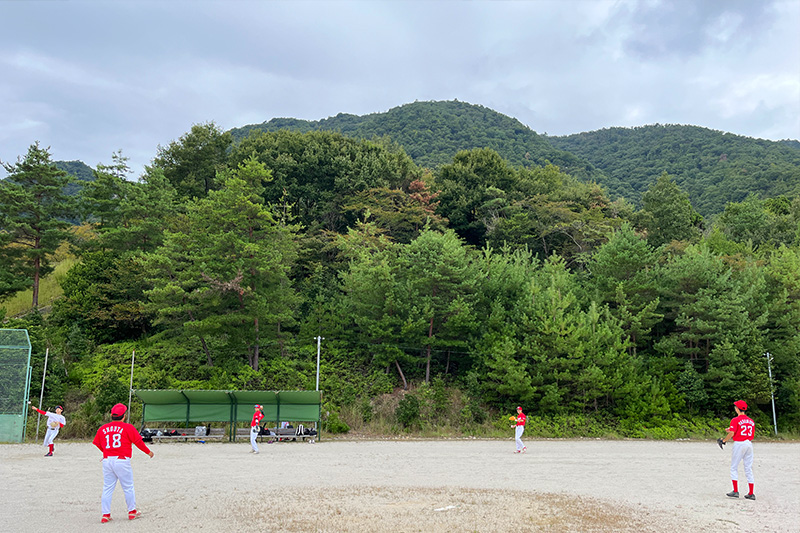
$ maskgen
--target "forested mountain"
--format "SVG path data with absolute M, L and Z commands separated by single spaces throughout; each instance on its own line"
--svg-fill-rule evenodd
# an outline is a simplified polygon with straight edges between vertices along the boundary
M 435 102 L 416 102 L 391 109 L 386 112 L 359 116 L 341 113 L 333 117 L 317 121 L 280 118 L 231 130 L 234 141 L 239 142 L 253 131 L 274 131 L 285 129 L 301 132 L 320 130 L 339 132 L 347 136 L 365 139 L 387 137 L 401 146 L 418 165 L 433 168 L 449 163 L 458 151 L 490 147 L 511 165 L 526 167 L 554 164 L 570 175 L 585 181 L 595 181 L 606 187 L 612 199 L 623 197 L 640 206 L 642 195 L 662 172 L 667 172 L 687 192 L 694 207 L 704 216 L 720 213 L 727 203 L 743 201 L 750 193 L 765 198 L 796 195 L 800 189 L 800 143 L 795 140 L 777 142 L 746 137 L 695 126 L 657 125 L 632 128 L 612 128 L 560 137 L 548 137 L 540 135 L 515 119 L 482 106 L 456 101 Z
M 333 117 L 317 121 L 307 121 L 290 118 L 276 118 L 261 124 L 249 125 L 231 130 L 234 141 L 239 141 L 254 131 L 274 131 L 286 129 L 302 132 L 318 130 L 339 132 L 347 136 L 364 139 L 387 137 L 401 146 L 417 165 L 434 168 L 451 162 L 457 152 L 479 148 L 490 148 L 511 164 L 524 167 L 543 166 L 549 162 L 576 177 L 587 180 L 602 181 L 601 173 L 590 165 L 569 153 L 551 146 L 546 139 L 517 120 L 480 105 L 475 105 L 457 101 L 416 102 L 393 108 L 386 112 L 360 116 L 341 113 Z
M 65 172 L 74 178 L 67 186 L 64 191 L 67 195 L 72 196 L 76 195 L 82 188 L 82 182 L 93 181 L 95 178 L 93 169 L 81 161 L 54 161 L 54 166 L 60 170 Z
M 560 137 L 548 137 L 549 141 L 556 147 L 589 161 L 608 176 L 601 180 L 612 197 L 623 196 L 639 205 L 642 194 L 662 172 L 667 172 L 688 193 L 694 207 L 704 216 L 721 212 L 728 202 L 742 202 L 748 195 L 756 194 L 763 198 L 797 195 L 800 190 L 800 143 L 795 140 L 777 142 L 740 136 L 695 126 L 657 124 L 632 128 L 612 128 Z

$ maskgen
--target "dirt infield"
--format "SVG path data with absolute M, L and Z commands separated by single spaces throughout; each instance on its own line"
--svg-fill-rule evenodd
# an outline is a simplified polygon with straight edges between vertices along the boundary
M 207 531 L 427 532 L 464 531 L 730 531 L 787 532 L 800 530 L 800 443 L 755 443 L 756 501 L 728 499 L 730 450 L 721 451 L 714 442 L 683 442 L 563 440 L 527 441 L 527 454 L 513 454 L 513 440 L 465 440 L 421 441 L 324 441 L 316 444 L 296 443 L 261 444 L 261 455 L 250 454 L 248 443 L 165 443 L 153 445 L 153 460 L 135 449 L 133 464 L 138 506 L 144 516 L 128 523 L 122 490 L 117 488 L 112 506 L 113 523 L 100 525 L 100 495 L 102 484 L 100 453 L 89 443 L 56 441 L 56 456 L 46 459 L 41 445 L 0 445 L 0 530 L 13 532 L 74 531 L 181 531 L 189 528 Z

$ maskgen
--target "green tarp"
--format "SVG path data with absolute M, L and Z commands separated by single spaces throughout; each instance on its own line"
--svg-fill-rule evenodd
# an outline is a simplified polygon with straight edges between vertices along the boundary
M 143 423 L 161 421 L 185 422 L 187 425 L 192 422 L 248 422 L 252 419 L 254 404 L 263 405 L 264 421 L 320 422 L 320 391 L 233 391 L 203 390 L 135 390 L 135 394 L 143 402 Z

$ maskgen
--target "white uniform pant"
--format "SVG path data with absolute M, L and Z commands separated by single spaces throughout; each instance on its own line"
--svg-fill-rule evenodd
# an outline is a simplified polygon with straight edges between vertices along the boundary
M 251 426 L 250 440 L 252 449 L 255 452 L 260 452 L 257 444 L 257 439 L 260 429 L 258 426 Z
M 59 428 L 55 428 L 55 429 L 48 427 L 44 439 L 43 445 L 46 446 L 53 444 L 55 438 L 59 432 Z
M 520 439 L 524 431 L 524 425 L 518 425 L 515 429 L 515 435 L 516 447 L 517 451 L 521 451 L 524 447 L 524 442 Z
M 133 477 L 130 458 L 107 457 L 102 460 L 104 485 L 101 501 L 102 514 L 110 514 L 111 508 L 112 496 L 118 480 L 124 493 L 128 511 L 136 510 L 136 506 Z
M 738 466 L 739 462 L 743 462 L 744 466 L 745 475 L 749 483 L 754 483 L 754 478 L 752 470 L 753 458 L 753 451 L 752 442 L 748 440 L 749 441 L 734 441 L 734 444 L 732 454 L 730 471 L 732 480 L 738 480 Z

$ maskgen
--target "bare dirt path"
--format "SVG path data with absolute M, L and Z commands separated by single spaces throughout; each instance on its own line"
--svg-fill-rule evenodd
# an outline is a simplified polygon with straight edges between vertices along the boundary
M 56 456 L 46 459 L 41 445 L 0 445 L 0 530 L 13 532 L 74 531 L 182 531 L 188 528 L 210 531 L 501 531 L 722 531 L 785 532 L 800 531 L 800 443 L 755 443 L 756 501 L 728 499 L 730 450 L 720 451 L 714 442 L 683 441 L 679 442 L 578 440 L 527 441 L 527 454 L 513 454 L 513 441 L 463 439 L 427 441 L 324 441 L 316 444 L 296 443 L 261 444 L 261 455 L 252 455 L 247 443 L 166 443 L 153 445 L 153 460 L 136 450 L 133 461 L 137 500 L 143 518 L 128 523 L 122 490 L 117 487 L 112 507 L 113 523 L 99 524 L 102 481 L 99 452 L 88 442 L 56 441 Z

